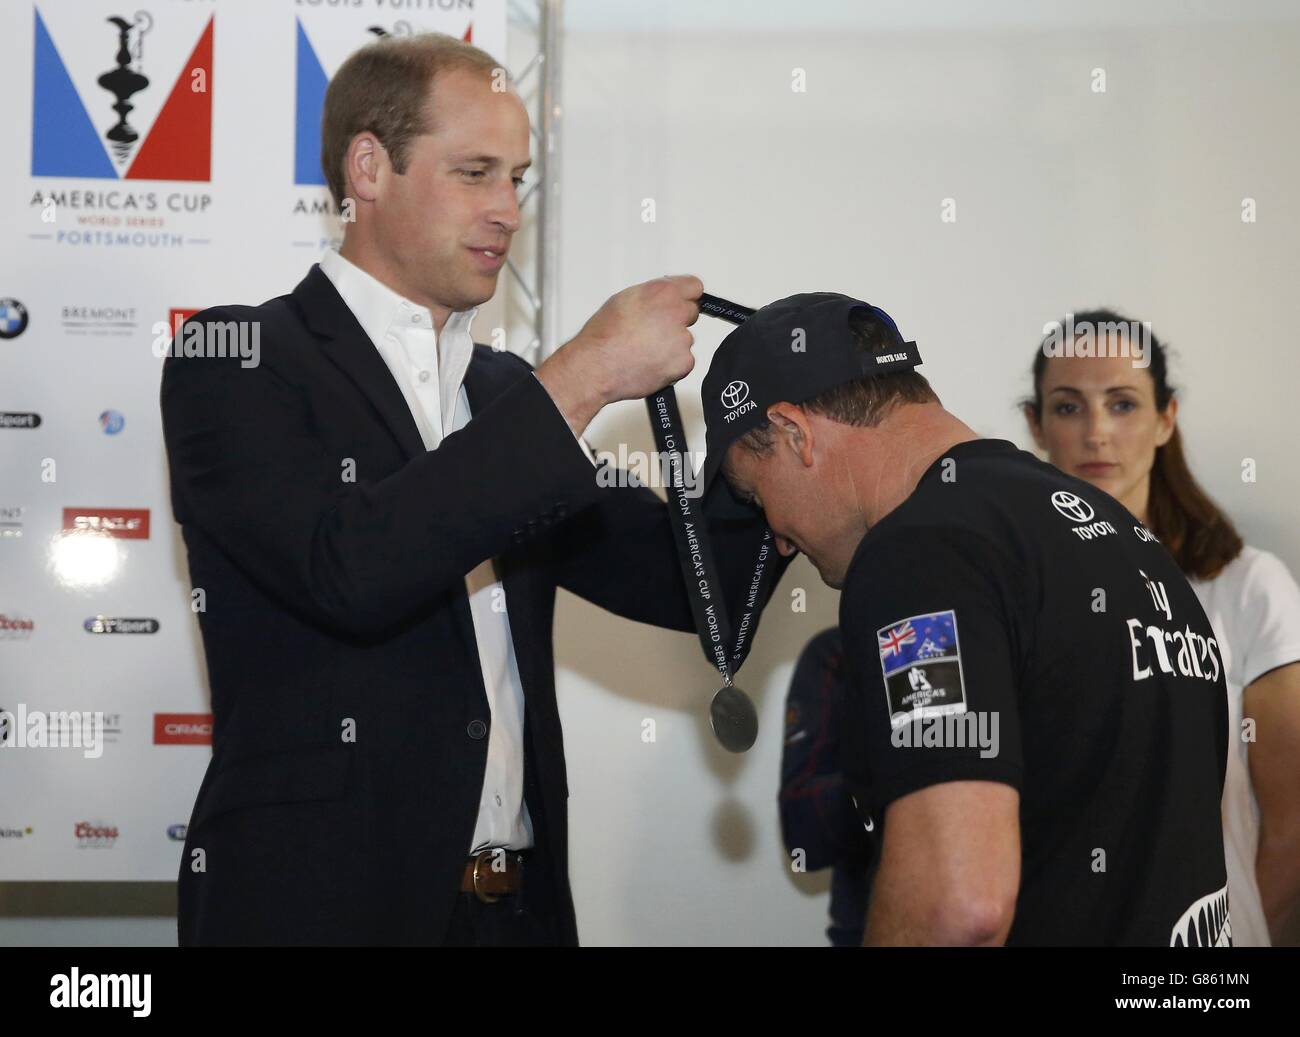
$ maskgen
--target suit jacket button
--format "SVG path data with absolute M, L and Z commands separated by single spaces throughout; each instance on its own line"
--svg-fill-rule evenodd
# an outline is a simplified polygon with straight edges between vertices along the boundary
M 487 733 L 487 726 L 485 722 L 480 719 L 475 719 L 470 722 L 467 727 L 467 733 L 472 739 L 479 740 L 483 739 Z

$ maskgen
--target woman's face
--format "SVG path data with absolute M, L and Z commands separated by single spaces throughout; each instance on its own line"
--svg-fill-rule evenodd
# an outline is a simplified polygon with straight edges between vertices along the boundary
M 1174 430 L 1177 405 L 1173 398 L 1162 415 L 1156 407 L 1154 382 L 1148 369 L 1135 367 L 1130 357 L 1061 357 L 1047 359 L 1041 387 L 1042 421 L 1036 421 L 1031 408 L 1024 409 L 1035 441 L 1057 468 L 1090 482 L 1117 499 L 1145 522 L 1150 474 L 1157 448 L 1168 441 Z

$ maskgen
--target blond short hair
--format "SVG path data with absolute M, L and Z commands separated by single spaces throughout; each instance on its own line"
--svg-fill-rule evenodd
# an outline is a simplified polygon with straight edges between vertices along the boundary
M 405 173 L 411 140 L 433 128 L 428 125 L 430 90 L 438 75 L 461 70 L 492 76 L 500 66 L 496 59 L 477 47 L 441 33 L 426 33 L 409 36 L 388 36 L 366 45 L 349 56 L 329 83 L 324 99 L 321 136 L 321 164 L 334 203 L 341 207 L 347 190 L 343 163 L 350 143 L 359 132 L 372 132 L 385 148 L 396 172 Z

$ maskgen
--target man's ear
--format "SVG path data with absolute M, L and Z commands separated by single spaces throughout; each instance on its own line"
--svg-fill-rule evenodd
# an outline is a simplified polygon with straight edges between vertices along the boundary
M 767 416 L 777 434 L 778 446 L 784 445 L 793 450 L 805 467 L 811 466 L 813 461 L 813 430 L 807 415 L 800 407 L 783 402 L 768 407 Z
M 361 201 L 372 202 L 377 198 L 381 166 L 387 162 L 387 152 L 372 132 L 362 132 L 353 138 L 345 154 L 344 163 L 345 184 L 349 195 Z

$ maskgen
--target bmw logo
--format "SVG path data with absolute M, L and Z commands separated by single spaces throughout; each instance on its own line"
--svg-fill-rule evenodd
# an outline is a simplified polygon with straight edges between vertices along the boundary
M 17 338 L 28 326 L 28 312 L 25 306 L 17 300 L 12 298 L 0 298 L 0 338 L 7 339 Z

